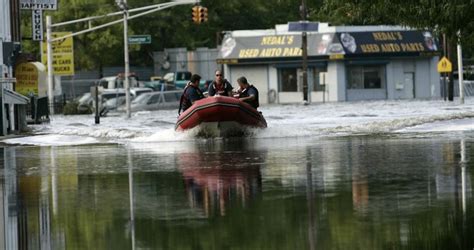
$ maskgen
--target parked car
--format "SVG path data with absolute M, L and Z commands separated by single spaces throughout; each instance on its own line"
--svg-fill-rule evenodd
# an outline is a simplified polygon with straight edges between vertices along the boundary
M 106 115 L 109 112 L 117 109 L 121 106 L 126 104 L 126 98 L 125 96 L 126 94 L 124 89 L 116 89 L 112 90 L 104 90 L 104 91 L 101 95 L 102 104 L 100 114 L 102 116 Z M 134 88 L 130 89 L 130 96 L 132 100 L 143 94 L 152 92 L 153 90 L 149 88 Z
M 91 93 L 87 92 L 89 93 L 84 93 L 83 95 L 76 99 L 78 103 L 77 109 L 80 113 L 84 113 L 91 112 L 91 109 L 93 105 L 93 96 L 92 98 Z
M 144 86 L 144 87 L 153 89 L 155 91 L 159 91 L 174 90 L 179 89 L 181 88 L 177 88 L 174 84 L 166 83 L 164 81 L 160 80 L 161 81 L 149 81 L 143 82 Z
M 169 84 L 173 84 L 175 87 L 180 88 L 184 88 L 189 81 L 190 81 L 192 74 L 191 72 L 185 71 L 179 71 L 177 72 L 170 72 L 164 75 L 163 78 L 164 82 Z
M 146 93 L 137 97 L 137 98 L 132 101 L 131 106 L 131 112 L 137 111 L 152 110 L 167 109 L 171 109 L 179 107 L 179 103 L 182 92 L 181 89 L 177 91 L 165 91 Z M 118 107 L 118 111 L 125 111 L 125 106 Z
M 113 89 L 124 88 L 124 75 L 125 74 L 121 73 L 116 76 L 112 76 L 104 77 L 99 80 L 99 86 L 105 89 Z M 139 87 L 140 85 L 138 78 L 134 73 L 130 73 L 129 78 L 128 76 L 130 87 Z
M 165 83 L 171 85 L 172 85 L 177 89 L 184 89 L 191 79 L 192 73 L 188 71 L 179 71 L 177 72 L 170 72 L 164 75 L 162 79 L 163 80 L 158 81 L 161 83 Z M 209 82 L 203 79 L 201 79 L 200 83 L 200 87 L 203 91 L 205 88 L 207 92 L 207 87 L 209 83 L 210 81 Z M 159 90 L 158 89 L 154 87 L 155 90 Z M 145 85 L 146 87 L 146 82 Z M 207 86 L 206 85 L 207 82 Z
M 126 103 L 126 99 L 124 95 L 122 96 L 120 96 L 109 99 L 102 103 L 100 114 L 101 116 L 105 116 L 108 112 L 115 110 Z

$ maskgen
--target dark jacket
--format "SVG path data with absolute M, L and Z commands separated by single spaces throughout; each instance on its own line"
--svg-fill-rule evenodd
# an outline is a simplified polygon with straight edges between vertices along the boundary
M 256 109 L 259 107 L 259 96 L 258 89 L 252 85 L 251 85 L 245 89 L 239 94 L 239 98 L 250 97 L 248 96 L 254 95 L 256 99 L 245 101 L 249 104 Z
M 231 92 L 233 88 L 231 84 L 228 80 L 224 79 L 223 80 L 223 84 L 221 87 L 221 89 L 217 89 L 217 85 L 216 81 L 214 81 L 209 85 L 208 94 L 209 96 L 213 96 L 217 94 L 221 96 L 229 96 L 227 92 Z
M 202 92 L 199 88 L 192 85 L 188 83 L 184 90 L 180 100 L 180 106 L 178 112 L 179 115 L 181 112 L 181 110 L 184 111 L 188 109 L 188 108 L 192 106 L 193 102 L 204 98 L 204 96 Z

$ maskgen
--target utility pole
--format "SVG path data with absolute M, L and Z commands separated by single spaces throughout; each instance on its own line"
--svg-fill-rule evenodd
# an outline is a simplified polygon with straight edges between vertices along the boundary
M 454 99 L 454 83 L 453 74 L 454 73 L 450 72 L 448 74 L 448 80 L 449 78 L 448 85 L 448 101 L 452 102 Z M 452 61 L 452 53 L 453 55 L 452 49 L 451 42 L 453 42 L 452 37 L 448 37 L 447 40 L 447 56 L 450 61 Z
M 47 36 L 46 34 L 47 48 L 47 66 L 48 72 L 47 70 L 48 88 L 48 98 L 49 110 L 49 114 L 52 115 L 54 114 L 54 96 L 53 89 L 54 80 L 53 63 L 52 44 L 51 39 L 52 41 L 52 17 L 48 15 L 46 18 Z
M 444 101 L 447 101 L 447 95 L 448 97 L 447 90 L 447 84 L 446 80 L 447 76 L 446 73 L 442 73 L 443 81 L 443 93 Z M 444 34 L 442 35 L 443 39 L 443 57 L 446 57 L 447 55 L 446 35 Z
M 124 62 L 125 66 L 124 79 L 125 97 L 126 103 L 126 114 L 127 118 L 131 118 L 131 107 L 130 102 L 131 104 L 130 95 L 130 84 L 129 80 L 130 68 L 129 62 L 128 29 L 128 11 L 127 0 L 117 0 L 116 2 L 119 7 L 123 10 L 123 19 L 124 41 Z
M 307 32 L 305 28 L 302 33 L 302 49 L 303 63 L 302 67 L 303 87 L 303 99 L 305 104 L 308 103 L 308 77 L 307 72 L 308 64 L 307 59 L 308 61 L 307 42 Z M 302 0 L 302 3 L 300 7 L 300 11 L 301 17 L 303 22 L 307 20 L 307 14 L 306 1 Z
M 458 78 L 459 90 L 460 104 L 464 104 L 464 89 L 463 70 L 462 52 L 461 41 L 461 34 L 459 30 L 458 33 L 457 51 L 458 63 Z

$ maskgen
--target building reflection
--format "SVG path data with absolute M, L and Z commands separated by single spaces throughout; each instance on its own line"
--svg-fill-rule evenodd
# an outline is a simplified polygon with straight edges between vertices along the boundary
M 260 153 L 247 153 L 246 155 L 221 152 L 197 152 L 182 153 L 176 156 L 179 170 L 183 176 L 185 189 L 187 194 L 189 205 L 193 208 L 201 208 L 207 218 L 215 214 L 222 216 L 226 216 L 226 209 L 232 201 L 232 206 L 237 206 L 246 207 L 248 202 L 253 198 L 260 194 L 262 190 L 262 178 L 260 168 L 265 160 L 264 155 Z
M 24 241 L 20 241 L 21 225 L 24 220 L 21 219 L 23 214 L 20 209 L 21 205 L 18 199 L 18 179 L 16 171 L 15 151 L 10 148 L 0 148 L 3 156 L 3 178 L 0 179 L 0 202 L 1 206 L 0 211 L 0 249 L 27 249 L 27 245 L 24 244 Z
M 3 239 L 5 249 L 62 249 L 65 247 L 64 232 L 57 227 L 53 234 L 53 218 L 57 211 L 58 194 L 57 190 L 59 181 L 63 188 L 69 183 L 70 176 L 66 176 L 58 179 L 56 170 L 57 164 L 57 156 L 54 148 L 27 148 L 17 151 L 17 147 L 7 147 L 1 149 L 3 154 L 3 178 L 0 179 L 0 187 L 2 195 L 0 202 L 3 206 L 0 216 L 0 230 L 4 230 Z M 34 172 L 29 172 L 32 168 Z M 0 249 L 3 247 L 0 243 Z M 43 157 L 36 157 L 39 155 Z M 78 178 L 74 176 L 71 178 Z
M 362 216 L 374 211 L 399 212 L 405 212 L 416 208 L 420 209 L 430 204 L 434 201 L 454 201 L 457 193 L 465 193 L 464 197 L 469 197 L 471 188 L 470 174 L 462 174 L 468 164 L 468 156 L 469 152 L 465 141 L 450 141 L 443 143 L 434 143 L 430 146 L 426 146 L 429 142 L 422 142 L 415 140 L 390 140 L 367 138 L 350 138 L 346 140 L 329 140 L 322 146 L 311 147 L 312 160 L 318 165 L 313 170 L 314 181 L 313 185 L 319 190 L 326 192 L 332 192 L 337 191 L 332 187 L 344 187 L 346 183 L 350 183 L 350 189 L 352 200 L 352 207 L 355 213 Z M 295 178 L 299 175 L 281 175 L 282 182 L 286 183 L 287 176 Z M 299 159 L 295 158 L 287 160 L 294 163 Z
M 455 225 L 459 216 L 464 218 L 466 228 L 472 228 L 472 200 L 472 167 L 473 144 L 469 141 L 423 142 L 407 140 L 397 141 L 357 138 L 339 140 L 328 140 L 320 144 L 298 145 L 281 149 L 270 146 L 256 147 L 241 142 L 196 144 L 189 150 L 173 154 L 163 154 L 134 150 L 120 146 L 101 148 L 101 153 L 92 157 L 89 147 L 82 152 L 76 147 L 51 148 L 45 147 L 0 148 L 3 164 L 0 168 L 0 249 L 63 249 L 67 247 L 85 249 L 153 248 L 157 246 L 167 246 L 171 249 L 185 248 L 210 235 L 243 235 L 231 243 L 250 242 L 256 234 L 264 241 L 273 242 L 275 235 L 285 235 L 277 244 L 302 244 L 309 249 L 326 248 L 355 248 L 366 249 L 384 246 L 385 242 L 410 245 L 416 235 L 428 235 L 422 241 L 448 241 L 457 229 L 445 225 Z M 367 226 L 375 228 L 373 235 L 367 235 Z M 429 228 L 430 222 L 443 226 Z M 179 235 L 192 235 L 187 239 L 181 239 Z
M 317 233 L 316 229 L 315 220 L 316 215 L 314 203 L 313 184 L 313 180 L 312 173 L 313 169 L 312 156 L 311 150 L 307 147 L 306 162 L 306 182 L 307 180 L 306 189 L 306 200 L 307 204 L 308 222 L 308 249 L 312 250 L 316 249 L 316 245 Z

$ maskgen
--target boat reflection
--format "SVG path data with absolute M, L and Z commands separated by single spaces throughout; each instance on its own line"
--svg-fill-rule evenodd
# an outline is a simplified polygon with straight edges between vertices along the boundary
M 177 156 L 178 168 L 183 177 L 185 188 L 190 206 L 197 209 L 202 209 L 206 217 L 218 214 L 222 216 L 226 215 L 226 208 L 230 202 L 235 206 L 245 207 L 250 200 L 260 194 L 262 190 L 262 177 L 260 171 L 260 166 L 264 161 L 261 154 L 256 154 L 251 156 L 247 155 L 246 158 L 250 158 L 254 162 L 248 163 L 239 159 L 242 155 L 222 154 L 207 154 L 200 152 L 194 153 L 184 153 Z

